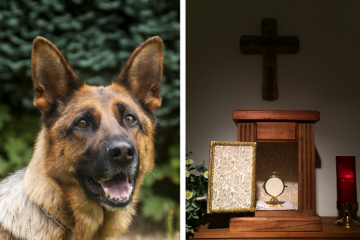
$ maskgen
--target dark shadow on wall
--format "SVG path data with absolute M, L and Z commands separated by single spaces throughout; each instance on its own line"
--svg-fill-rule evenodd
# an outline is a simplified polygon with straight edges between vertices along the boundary
M 316 147 L 315 145 L 315 168 L 321 168 L 321 159 Z

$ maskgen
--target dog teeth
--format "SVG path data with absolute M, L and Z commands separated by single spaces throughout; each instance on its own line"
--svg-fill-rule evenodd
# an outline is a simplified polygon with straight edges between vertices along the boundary
M 126 200 L 130 197 L 128 196 L 127 197 L 123 197 L 116 199 L 118 200 L 122 200 L 120 201 Z
M 108 188 L 104 188 L 104 192 L 106 197 L 112 200 L 119 201 L 121 201 L 126 200 L 130 198 L 130 193 L 129 196 L 123 197 L 119 197 L 119 198 L 112 196 L 108 193 Z M 133 188 L 132 185 L 130 188 L 130 192 L 132 192 Z
M 108 197 L 109 197 L 108 190 L 107 188 L 104 188 L 105 196 Z
M 106 197 L 112 200 L 119 201 L 121 201 L 129 199 L 130 195 L 125 197 L 121 197 L 117 198 L 110 195 L 107 195 Z

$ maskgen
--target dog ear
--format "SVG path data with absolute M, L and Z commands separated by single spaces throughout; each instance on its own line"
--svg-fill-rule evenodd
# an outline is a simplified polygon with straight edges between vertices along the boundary
M 43 114 L 49 111 L 58 104 L 58 101 L 64 102 L 66 95 L 82 86 L 83 82 L 79 80 L 58 49 L 49 41 L 41 37 L 36 37 L 33 43 L 32 58 L 32 75 L 35 93 L 34 104 Z
M 160 37 L 153 37 L 146 41 L 134 51 L 119 76 L 114 82 L 129 89 L 137 100 L 138 100 L 153 113 L 161 104 L 160 90 L 163 67 L 163 43 Z

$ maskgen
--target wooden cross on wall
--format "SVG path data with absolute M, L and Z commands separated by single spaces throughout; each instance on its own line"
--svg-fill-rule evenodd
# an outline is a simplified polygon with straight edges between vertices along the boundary
M 266 18 L 261 21 L 262 36 L 253 36 L 245 35 L 241 36 L 240 41 L 240 49 L 242 54 L 256 54 L 261 53 L 263 57 L 263 71 L 262 94 L 262 98 L 267 101 L 273 101 L 277 99 L 279 95 L 278 91 L 277 70 L 277 62 L 276 60 L 277 54 L 290 53 L 297 53 L 299 49 L 299 40 L 297 36 L 281 36 L 281 37 L 277 35 L 277 23 L 276 19 L 270 18 Z

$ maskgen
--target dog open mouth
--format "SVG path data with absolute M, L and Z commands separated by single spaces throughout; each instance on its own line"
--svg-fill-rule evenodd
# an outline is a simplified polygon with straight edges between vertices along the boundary
M 96 196 L 101 205 L 107 206 L 111 208 L 123 208 L 127 206 L 131 201 L 131 199 L 136 182 L 135 179 L 130 178 L 124 173 L 118 173 L 109 179 L 97 181 L 93 180 L 90 176 L 83 176 L 83 180 L 87 189 Z

